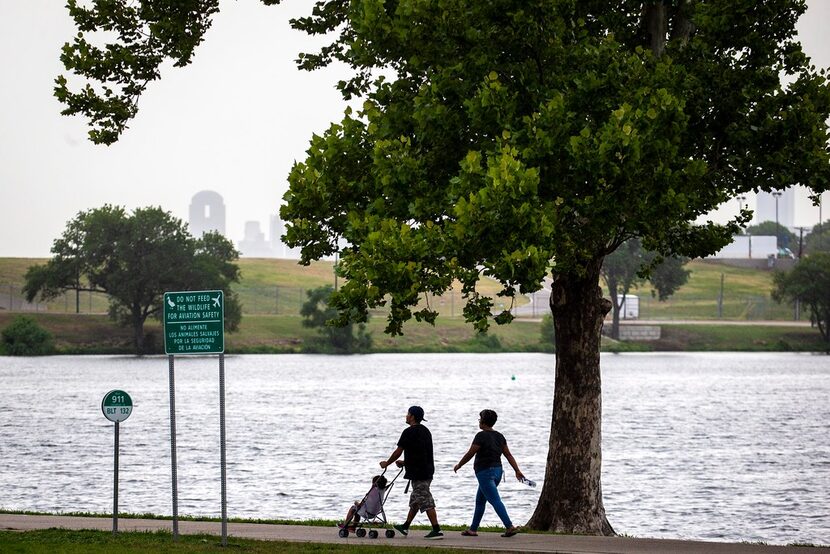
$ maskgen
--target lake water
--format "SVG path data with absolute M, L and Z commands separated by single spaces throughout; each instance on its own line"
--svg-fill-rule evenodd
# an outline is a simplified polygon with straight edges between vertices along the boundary
M 634 536 L 707 540 L 830 543 L 830 356 L 797 354 L 603 354 L 603 491 L 607 516 L 617 532 Z M 477 431 L 478 411 L 490 407 L 500 414 L 498 425 L 527 477 L 543 480 L 552 405 L 554 357 L 542 354 L 381 354 L 343 357 L 316 355 L 226 356 L 227 478 L 228 516 L 255 518 L 342 518 L 352 501 L 363 496 L 379 464 L 395 447 L 409 404 L 423 405 L 434 438 L 437 470 L 432 488 L 442 523 L 468 524 L 476 488 L 471 463 L 456 475 L 451 471 Z M 120 512 L 172 514 L 167 358 L 67 356 L 39 358 L 0 358 L 0 508 L 57 512 L 112 512 L 113 425 L 103 417 L 100 407 L 104 394 L 113 388 L 128 391 L 135 405 L 131 417 L 120 425 Z M 218 358 L 177 358 L 176 373 L 179 515 L 220 516 Z M 514 522 L 524 523 L 534 509 L 540 491 L 517 483 L 511 474 L 500 490 Z M 389 519 L 401 521 L 407 509 L 402 480 L 385 504 Z M 499 524 L 489 507 L 483 524 Z

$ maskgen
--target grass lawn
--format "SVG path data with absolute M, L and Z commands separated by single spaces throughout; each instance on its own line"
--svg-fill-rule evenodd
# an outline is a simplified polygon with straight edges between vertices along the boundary
M 22 554 L 110 554 L 183 553 L 209 553 L 234 552 L 258 554 L 291 553 L 304 554 L 335 553 L 378 554 L 389 552 L 389 546 L 380 545 L 358 545 L 286 542 L 282 541 L 264 541 L 229 537 L 227 547 L 221 546 L 221 538 L 213 535 L 179 535 L 178 542 L 173 542 L 171 532 L 120 532 L 114 536 L 111 532 L 99 531 L 77 531 L 50 529 L 21 532 L 17 531 L 0 531 L 0 552 L 12 552 Z M 394 548 L 394 552 L 401 554 L 424 554 L 424 548 L 402 546 Z M 444 554 L 459 551 L 454 549 L 430 548 L 429 553 Z M 475 552 L 467 549 L 463 552 Z

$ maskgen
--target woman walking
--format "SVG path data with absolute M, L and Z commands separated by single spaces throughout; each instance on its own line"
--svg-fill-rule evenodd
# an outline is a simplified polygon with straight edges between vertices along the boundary
M 493 429 L 498 417 L 495 411 L 487 409 L 480 413 L 479 427 L 481 430 L 476 434 L 468 451 L 454 467 L 454 473 L 475 456 L 474 469 L 478 483 L 473 520 L 469 528 L 460 534 L 467 536 L 476 536 L 487 502 L 491 504 L 507 530 L 500 536 L 511 537 L 518 533 L 519 529 L 512 524 L 497 489 L 503 475 L 501 456 L 503 454 L 514 471 L 517 479 L 521 480 L 525 478 L 520 470 L 516 461 L 510 452 L 505 437 Z

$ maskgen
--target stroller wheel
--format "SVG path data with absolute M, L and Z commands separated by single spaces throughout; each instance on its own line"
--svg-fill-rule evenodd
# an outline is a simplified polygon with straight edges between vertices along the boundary
M 391 529 L 387 529 L 385 532 L 386 539 L 387 538 L 393 538 L 395 535 L 395 531 Z
M 344 528 L 340 528 L 338 534 L 340 538 L 347 538 L 348 536 L 348 529 Z
M 376 530 L 370 530 L 368 534 L 369 538 L 372 539 L 377 539 L 378 537 L 378 531 Z
M 366 529 L 360 528 L 355 531 L 356 536 L 361 538 L 365 537 L 367 532 Z

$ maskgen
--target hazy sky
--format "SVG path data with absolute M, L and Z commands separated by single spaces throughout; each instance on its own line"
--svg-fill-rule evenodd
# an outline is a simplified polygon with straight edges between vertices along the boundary
M 288 17 L 307 14 L 314 1 L 290 0 L 282 6 L 266 7 L 257 0 L 224 0 L 204 43 L 198 47 L 193 63 L 184 69 L 165 67 L 162 80 L 150 84 L 140 102 L 138 115 L 117 143 L 109 147 L 92 145 L 87 139 L 85 121 L 59 115 L 61 105 L 52 97 L 53 79 L 64 71 L 58 59 L 61 45 L 73 36 L 74 27 L 61 0 L 0 0 L 0 68 L 4 74 L 0 99 L 0 257 L 47 257 L 54 240 L 77 213 L 108 203 L 132 208 L 157 205 L 187 221 L 191 197 L 200 190 L 214 190 L 223 196 L 227 213 L 226 235 L 236 243 L 242 238 L 245 221 L 258 220 L 267 235 L 269 217 L 278 210 L 292 162 L 303 159 L 311 133 L 323 131 L 330 121 L 340 120 L 344 106 L 333 86 L 340 77 L 336 69 L 311 73 L 298 71 L 293 61 L 299 51 L 314 49 L 307 37 L 287 27 Z M 817 67 L 830 67 L 830 0 L 808 0 L 809 8 L 799 27 L 804 48 Z M 818 220 L 818 210 L 803 200 L 796 206 L 797 225 L 813 225 Z M 738 210 L 737 200 L 717 213 L 724 218 Z M 830 217 L 829 206 L 823 218 Z

